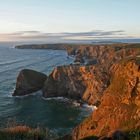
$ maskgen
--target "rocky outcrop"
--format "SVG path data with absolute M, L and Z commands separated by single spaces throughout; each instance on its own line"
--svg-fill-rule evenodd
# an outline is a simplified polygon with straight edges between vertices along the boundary
M 79 66 L 75 66 L 71 65 L 72 66 L 60 66 L 54 69 L 52 73 L 49 76 L 45 83 L 43 91 L 43 96 L 47 98 L 48 97 L 62 96 L 74 98 L 78 98 L 77 99 L 81 97 L 83 92 L 85 91 L 85 88 L 84 83 L 82 77 L 82 72 L 81 74 Z
M 43 86 L 45 81 L 47 78 L 48 77 L 44 74 L 33 70 L 25 69 L 21 71 L 20 71 L 19 75 L 18 75 L 16 84 L 16 88 L 13 94 L 13 96 L 20 96 L 27 95 L 31 93 L 35 92 L 42 89 Z
M 92 115 L 84 121 L 74 129 L 72 134 L 73 138 L 73 140 L 78 140 L 85 137 L 92 136 L 97 136 L 99 137 L 104 136 L 108 137 L 110 133 L 114 130 L 119 130 L 127 132 L 127 131 L 134 130 L 138 130 L 140 133 L 140 81 L 140 77 L 139 58 L 135 58 L 134 60 L 132 59 L 127 60 L 129 59 L 122 60 L 116 64 L 112 65 L 112 66 L 109 71 L 111 77 L 109 86 L 108 87 L 103 93 L 102 99 L 101 100 L 101 104 L 98 109 L 94 111 Z
M 43 90 L 43 96 L 47 98 L 48 97 L 64 96 L 70 98 L 79 99 L 77 100 L 81 99 L 89 103 L 90 104 L 94 104 L 99 101 L 103 91 L 106 87 L 107 86 L 108 78 L 106 74 L 102 68 L 99 68 L 92 65 L 90 66 L 83 66 L 75 65 L 72 65 L 68 66 L 60 66 L 54 69 L 52 73 L 50 74 L 45 83 Z
M 103 67 L 104 65 L 105 70 L 108 70 L 112 64 L 116 63 L 115 62 L 120 60 L 126 57 L 133 57 L 139 54 L 140 54 L 140 44 L 113 44 L 109 45 L 90 45 L 82 46 L 82 45 L 77 48 L 77 47 L 68 48 L 67 51 L 69 55 L 75 55 L 75 62 L 85 63 L 86 62 L 88 64 L 97 64 Z
M 94 104 L 99 103 L 104 91 L 109 84 L 110 82 L 110 77 L 109 68 L 115 63 L 125 58 L 128 58 L 136 56 L 140 54 L 140 50 L 139 47 L 134 46 L 126 44 L 114 44 L 113 46 L 109 45 L 95 46 L 94 47 L 89 45 L 82 46 L 82 45 L 78 48 L 74 47 L 70 49 L 69 54 L 74 54 L 76 57 L 76 63 L 78 59 L 78 62 L 83 63 L 84 60 L 87 60 L 87 65 L 78 65 L 60 66 L 54 69 L 52 73 L 49 76 L 45 83 L 43 90 L 43 96 L 47 98 L 48 97 L 64 96 L 70 98 L 81 99 L 89 103 L 90 104 Z
M 139 54 L 140 54 L 140 44 L 129 44 L 119 43 L 117 44 L 104 44 L 100 45 L 88 44 L 42 44 L 34 45 L 36 44 L 28 45 L 20 45 L 15 47 L 15 48 L 22 49 L 44 49 L 61 50 L 66 50 L 68 55 L 76 56 L 75 57 L 75 63 L 87 64 L 89 65 L 93 64 L 97 64 L 104 65 L 107 70 L 114 62 L 126 57 L 133 56 Z
M 98 109 L 94 111 L 92 115 L 85 120 L 74 129 L 72 133 L 72 140 L 78 140 L 82 138 L 93 136 L 98 137 L 101 139 L 115 139 L 116 135 L 126 137 L 122 133 L 133 130 L 140 130 L 140 72 L 140 68 L 139 64 L 140 60 L 139 58 L 140 52 L 140 44 L 114 44 L 112 45 L 73 45 L 68 47 L 67 45 L 63 48 L 67 49 L 68 55 L 75 55 L 75 62 L 81 65 L 60 66 L 55 68 L 45 81 L 43 88 L 43 96 L 46 98 L 50 97 L 63 96 L 69 98 L 86 101 L 87 103 L 95 105 L 99 105 Z M 17 92 L 19 89 L 20 85 L 24 85 L 23 87 L 29 87 L 25 84 L 17 84 Z M 21 93 L 26 93 L 25 91 Z M 23 89 L 29 89 L 25 88 Z

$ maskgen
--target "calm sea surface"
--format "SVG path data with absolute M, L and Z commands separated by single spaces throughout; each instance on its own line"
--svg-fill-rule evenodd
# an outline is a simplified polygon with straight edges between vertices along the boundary
M 90 112 L 90 110 L 86 108 L 77 107 L 70 103 L 58 100 L 44 100 L 41 96 L 39 91 L 37 95 L 32 95 L 25 97 L 19 98 L 11 96 L 15 86 L 16 78 L 18 74 L 21 69 L 30 68 L 48 74 L 53 70 L 53 68 L 59 65 L 69 64 L 73 62 L 72 58 L 67 59 L 67 54 L 65 51 L 49 50 L 27 50 L 23 49 L 23 50 L 13 48 L 8 45 L 4 46 L 0 43 L 0 127 L 4 127 L 13 121 L 21 124 L 25 124 L 29 126 L 34 127 L 41 126 L 46 127 L 54 131 L 60 135 L 70 131 L 73 127 L 84 119 Z

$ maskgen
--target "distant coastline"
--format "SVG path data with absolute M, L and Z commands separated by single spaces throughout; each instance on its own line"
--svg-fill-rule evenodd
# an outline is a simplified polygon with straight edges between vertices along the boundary
M 75 66 L 74 64 L 58 66 L 54 68 L 50 75 L 48 75 L 45 81 L 40 88 L 43 94 L 42 93 L 43 98 L 62 97 L 78 100 L 84 101 L 90 105 L 97 107 L 95 111 L 86 119 L 81 123 L 75 127 L 70 135 L 72 136 L 72 140 L 76 140 L 91 136 L 95 136 L 99 137 L 103 136 L 113 138 L 115 134 L 123 135 L 124 139 L 126 138 L 126 134 L 130 135 L 131 131 L 135 131 L 135 133 L 139 133 L 139 126 L 138 121 L 139 121 L 137 113 L 139 109 L 139 95 L 136 93 L 140 91 L 138 87 L 139 81 L 139 65 L 140 61 L 138 57 L 140 53 L 140 44 L 136 43 L 108 43 L 102 44 L 52 44 L 30 45 L 24 45 L 16 46 L 16 48 L 21 49 L 43 49 L 62 50 L 66 50 L 68 55 L 72 55 L 76 59 L 74 60 Z M 22 70 L 18 77 L 16 89 L 18 94 L 18 90 L 23 88 L 25 91 L 24 85 L 28 85 L 24 81 L 24 77 L 33 80 L 32 76 L 26 76 L 26 74 L 21 74 Z M 29 86 L 26 90 L 27 90 L 29 95 L 31 93 L 30 86 L 33 87 L 28 82 Z M 113 115 L 117 121 L 115 124 L 111 117 L 109 116 Z M 128 126 L 128 120 L 133 123 L 133 126 L 130 122 L 131 130 Z M 124 118 L 128 118 L 126 120 L 124 119 L 125 124 L 120 121 Z M 134 112 L 128 108 L 131 107 L 135 109 L 135 112 Z M 131 83 L 134 82 L 130 87 L 128 83 Z M 103 128 L 106 122 L 107 127 Z M 133 122 L 133 117 L 135 117 L 135 122 Z M 113 112 L 115 107 L 117 111 Z M 19 97 L 23 95 L 19 93 Z M 130 97 L 126 94 L 130 93 Z M 121 131 L 117 131 L 118 127 Z M 123 110 L 126 105 L 125 111 Z M 135 104 L 135 107 L 132 105 Z
M 82 40 L 70 41 L 72 40 L 68 41 L 58 42 L 54 42 L 38 41 L 26 41 L 28 40 L 24 41 L 2 41 L 0 42 L 1 46 L 10 46 L 8 47 L 12 46 L 13 47 L 23 45 L 33 45 L 48 44 L 78 44 L 76 45 L 80 44 L 84 44 L 82 45 L 87 44 L 91 44 L 89 45 L 94 44 L 110 44 L 114 43 L 112 44 L 117 43 L 140 43 L 140 38 L 135 38 L 137 39 L 133 38 L 128 38 L 130 39 L 114 39 L 98 40 Z

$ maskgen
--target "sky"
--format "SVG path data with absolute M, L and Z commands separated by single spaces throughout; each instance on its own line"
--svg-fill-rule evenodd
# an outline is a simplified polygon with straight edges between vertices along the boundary
M 140 38 L 140 0 L 0 0 L 0 41 L 9 41 L 32 40 L 37 41 L 37 40 L 41 41 L 45 40 L 47 41 L 51 40 L 53 42 L 68 40 L 92 40 L 96 39 L 129 38 Z

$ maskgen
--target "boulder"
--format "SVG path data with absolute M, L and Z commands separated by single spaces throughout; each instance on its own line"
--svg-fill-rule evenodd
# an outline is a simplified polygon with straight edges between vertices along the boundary
M 13 96 L 20 96 L 27 95 L 34 92 L 41 90 L 47 77 L 45 74 L 32 70 L 28 69 L 23 69 L 25 70 L 21 70 L 17 78 L 16 86 L 15 90 L 13 94 Z

